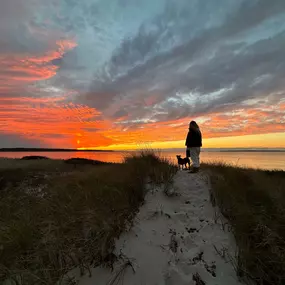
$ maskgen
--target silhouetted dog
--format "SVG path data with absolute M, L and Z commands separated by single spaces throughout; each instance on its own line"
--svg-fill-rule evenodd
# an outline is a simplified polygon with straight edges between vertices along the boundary
M 184 164 L 187 170 L 187 163 L 188 165 L 189 170 L 190 168 L 190 159 L 188 158 L 187 157 L 182 159 L 181 156 L 182 155 L 178 155 L 176 156 L 178 160 L 179 169 L 180 169 L 180 165 L 182 165 L 182 169 L 183 169 Z

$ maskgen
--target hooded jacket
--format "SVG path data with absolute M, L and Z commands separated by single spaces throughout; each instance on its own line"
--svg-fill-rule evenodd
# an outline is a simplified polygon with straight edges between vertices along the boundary
M 200 130 L 199 129 L 195 130 L 190 129 L 188 133 L 185 144 L 188 147 L 202 147 L 202 135 Z

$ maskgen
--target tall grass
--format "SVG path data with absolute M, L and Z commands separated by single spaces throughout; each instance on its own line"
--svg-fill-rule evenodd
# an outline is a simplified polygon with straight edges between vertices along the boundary
M 238 275 L 246 280 L 253 280 L 256 284 L 265 285 L 280 285 L 285 284 L 285 172 L 281 171 L 267 171 L 239 168 L 220 164 L 216 164 L 211 166 L 205 166 L 210 169 L 213 195 L 217 204 L 220 208 L 223 215 L 228 219 L 232 226 L 238 249 L 236 260 L 237 271 Z
M 51 285 L 64 283 L 62 277 L 73 268 L 79 267 L 82 274 L 89 271 L 90 267 L 100 265 L 112 266 L 115 257 L 113 256 L 114 241 L 125 229 L 131 225 L 134 217 L 144 199 L 146 192 L 145 182 L 160 183 L 171 180 L 177 168 L 152 153 L 148 152 L 126 158 L 123 164 L 84 167 L 84 172 L 77 170 L 71 170 L 63 175 L 52 175 L 38 179 L 39 174 L 35 175 L 35 168 L 33 164 L 33 174 L 30 175 L 29 168 L 4 170 L 0 171 L 0 180 L 5 181 L 0 187 L 0 283 L 9 280 L 9 284 L 30 284 Z

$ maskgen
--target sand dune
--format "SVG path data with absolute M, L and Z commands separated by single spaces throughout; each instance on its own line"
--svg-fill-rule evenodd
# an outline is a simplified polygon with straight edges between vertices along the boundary
M 235 244 L 227 226 L 220 219 L 217 209 L 213 208 L 209 200 L 209 184 L 206 174 L 201 173 L 192 175 L 180 170 L 175 176 L 173 190 L 174 195 L 170 197 L 166 196 L 162 188 L 151 188 L 147 196 L 145 204 L 141 208 L 136 218 L 134 226 L 128 232 L 124 233 L 116 243 L 116 253 L 119 257 L 114 266 L 113 272 L 109 269 L 100 267 L 92 269 L 92 277 L 86 276 L 79 278 L 79 285 L 100 285 L 113 284 L 136 285 L 212 285 L 216 284 L 223 285 L 232 285 L 241 284 L 236 276 L 232 259 L 235 251 Z

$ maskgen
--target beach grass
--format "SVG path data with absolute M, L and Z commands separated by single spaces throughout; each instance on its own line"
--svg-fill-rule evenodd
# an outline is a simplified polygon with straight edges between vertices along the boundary
M 67 279 L 63 277 L 74 268 L 80 268 L 81 275 L 90 272 L 90 268 L 99 265 L 111 267 L 116 258 L 113 253 L 115 239 L 132 225 L 134 217 L 144 200 L 146 192 L 146 183 L 152 183 L 156 184 L 169 183 L 176 172 L 177 168 L 151 151 L 145 151 L 125 158 L 124 162 L 120 164 L 82 165 L 76 167 L 66 164 L 59 160 L 33 161 L 6 160 L 7 168 L 2 165 L 0 172 L 0 284 L 16 285 L 37 284 L 43 285 L 68 284 Z
M 263 285 L 280 285 L 285 284 L 285 171 L 271 171 L 240 168 L 232 165 L 228 165 L 221 163 L 210 164 L 202 166 L 209 170 L 211 179 L 212 189 L 212 202 L 220 208 L 222 214 L 227 218 L 231 225 L 232 229 L 238 248 L 235 259 L 235 265 L 238 275 L 246 282 Z

